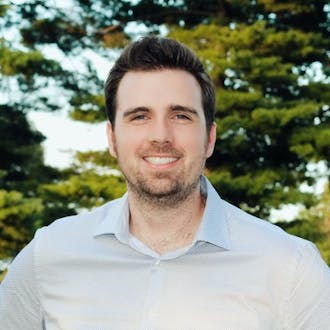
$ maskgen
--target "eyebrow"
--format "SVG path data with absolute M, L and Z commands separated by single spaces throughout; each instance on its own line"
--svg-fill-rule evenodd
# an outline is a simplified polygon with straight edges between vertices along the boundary
M 172 112 L 184 112 L 189 113 L 195 116 L 199 117 L 199 115 L 196 109 L 192 108 L 192 107 L 175 104 L 169 106 L 169 110 Z M 145 106 L 141 106 L 134 108 L 130 108 L 124 111 L 123 116 L 125 118 L 126 118 L 137 113 L 141 113 L 141 112 L 145 113 L 149 113 L 151 110 L 151 109 Z
M 177 111 L 189 113 L 198 117 L 199 115 L 196 109 L 192 108 L 193 107 L 179 105 L 173 104 L 175 105 L 170 105 L 169 109 L 174 112 Z
M 146 112 L 144 113 L 149 112 L 150 112 L 150 109 L 148 107 L 140 106 L 141 107 L 131 108 L 130 108 L 124 111 L 123 116 L 125 118 L 126 118 L 137 113 Z

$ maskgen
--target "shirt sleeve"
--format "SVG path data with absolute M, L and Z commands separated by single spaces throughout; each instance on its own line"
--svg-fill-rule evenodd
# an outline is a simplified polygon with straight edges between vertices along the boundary
M 33 249 L 34 243 L 32 240 L 16 257 L 10 266 L 8 272 L 0 286 L 0 311 L 1 329 L 14 330 L 30 330 L 32 329 L 37 330 L 43 328 L 42 315 L 41 307 L 35 274 L 33 258 Z
M 309 243 L 304 246 L 300 259 L 295 266 L 295 276 L 293 276 L 289 295 L 285 305 L 287 310 L 285 311 L 287 323 L 285 328 L 290 329 L 311 329 L 326 330 L 330 329 L 330 270 L 321 257 L 318 251 L 314 245 Z

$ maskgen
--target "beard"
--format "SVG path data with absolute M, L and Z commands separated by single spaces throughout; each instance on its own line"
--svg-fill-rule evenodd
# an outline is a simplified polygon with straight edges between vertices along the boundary
M 124 171 L 125 166 L 121 166 L 119 158 L 118 161 L 127 183 L 128 188 L 136 197 L 140 202 L 147 203 L 156 207 L 163 207 L 172 208 L 177 205 L 188 199 L 198 187 L 200 183 L 200 179 L 205 165 L 206 157 L 201 157 L 197 163 L 199 162 L 200 166 L 195 168 L 196 163 L 192 164 L 190 168 L 183 168 L 174 173 L 170 171 L 168 172 L 161 171 L 147 174 L 137 171 Z M 179 151 L 167 146 L 154 145 L 148 151 L 142 151 L 142 155 L 154 154 L 158 153 L 181 157 L 183 155 Z
M 141 175 L 135 177 L 134 181 L 124 174 L 129 190 L 142 202 L 146 202 L 155 206 L 168 207 L 172 207 L 181 203 L 190 197 L 199 185 L 200 175 L 191 182 L 187 183 L 182 178 L 171 178 L 163 173 L 156 173 L 153 178 L 149 179 Z

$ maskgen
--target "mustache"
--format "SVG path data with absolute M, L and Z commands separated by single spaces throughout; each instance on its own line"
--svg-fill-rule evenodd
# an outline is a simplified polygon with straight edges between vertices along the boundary
M 158 142 L 152 142 L 148 148 L 141 149 L 140 152 L 144 157 L 157 155 L 161 155 L 175 157 L 183 157 L 183 153 L 179 150 L 173 147 L 171 143 L 166 142 L 162 143 Z

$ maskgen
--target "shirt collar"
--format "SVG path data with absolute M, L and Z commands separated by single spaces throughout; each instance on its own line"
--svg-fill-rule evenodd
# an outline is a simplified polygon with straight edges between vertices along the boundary
M 130 235 L 129 232 L 129 217 L 128 196 L 127 192 L 120 198 L 112 201 L 104 205 L 104 214 L 103 219 L 96 227 L 94 233 L 94 237 L 104 235 L 110 234 L 115 235 L 118 240 L 128 245 Z
M 205 208 L 200 227 L 196 235 L 195 242 L 207 242 L 230 251 L 230 238 L 228 224 L 228 219 L 223 202 L 209 181 L 204 177 L 202 177 L 202 186 L 207 196 Z M 129 244 L 130 237 L 129 228 L 129 216 L 128 193 L 125 193 L 122 197 L 105 205 L 103 220 L 98 224 L 94 232 L 94 236 L 113 234 L 120 241 L 126 244 Z
M 209 181 L 203 175 L 202 180 L 202 185 L 205 185 L 205 190 L 207 194 L 207 198 L 204 212 L 200 227 L 197 233 L 196 237 L 196 241 L 204 241 L 225 249 L 229 251 L 231 246 L 230 239 L 228 218 L 223 201 Z

